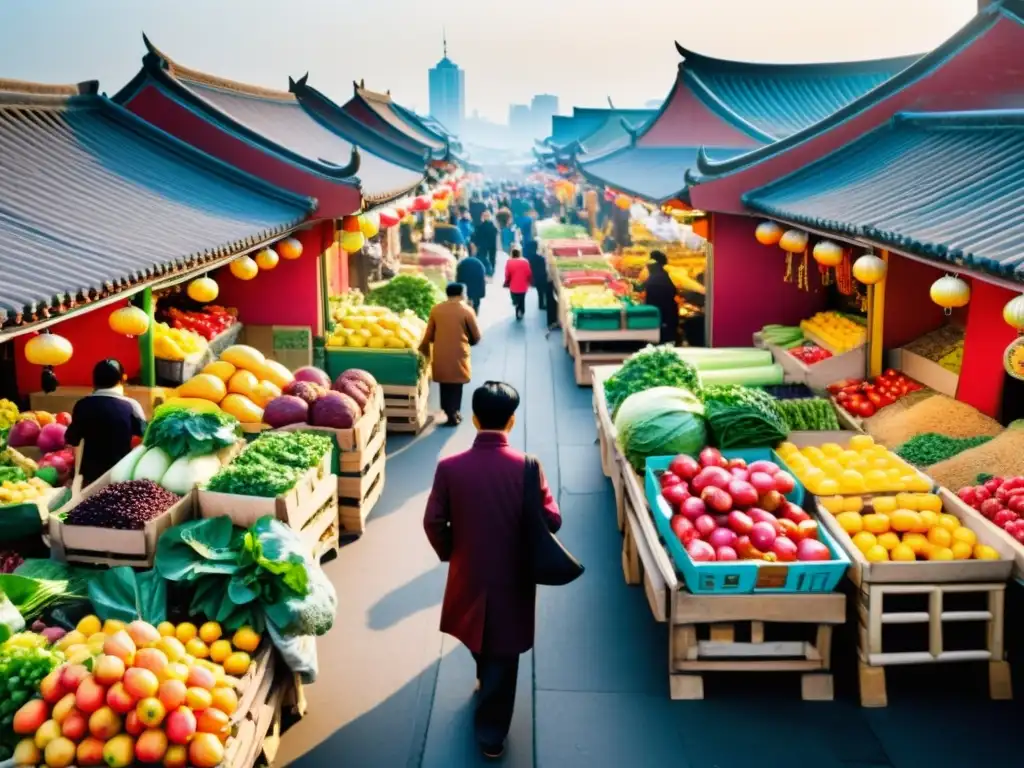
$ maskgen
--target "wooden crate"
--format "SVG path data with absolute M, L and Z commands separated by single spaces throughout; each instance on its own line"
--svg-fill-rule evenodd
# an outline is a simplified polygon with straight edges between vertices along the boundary
M 251 527 L 260 517 L 273 516 L 296 530 L 304 529 L 323 504 L 329 487 L 337 494 L 337 479 L 330 472 L 331 458 L 329 452 L 318 465 L 306 471 L 293 488 L 281 495 L 273 498 L 249 496 L 211 491 L 202 488 L 198 489 L 198 504 L 200 517 L 228 516 L 239 527 Z
M 593 405 L 600 449 L 602 469 L 606 477 L 612 478 L 616 467 L 614 459 L 616 433 L 604 392 L 604 382 L 618 370 L 620 366 L 594 366 L 592 370 L 593 394 Z
M 334 438 L 335 449 L 338 453 L 338 470 L 347 471 L 362 466 L 369 443 L 376 437 L 384 415 L 385 407 L 383 388 L 378 386 L 372 397 L 368 400 L 361 417 L 349 429 L 339 429 L 301 424 L 294 424 L 278 428 L 274 431 L 292 431 L 315 432 L 328 434 Z
M 620 365 L 636 351 L 649 343 L 650 331 L 579 331 L 570 325 L 565 330 L 568 350 L 574 361 L 574 373 L 576 382 L 579 386 L 592 387 L 592 368 L 598 366 L 609 366 Z M 599 351 L 591 348 L 600 341 L 629 342 L 635 341 L 635 349 L 619 351 Z M 638 340 L 641 335 L 645 337 L 643 341 Z M 655 331 L 655 342 L 657 342 L 657 331 Z
M 384 409 L 387 420 L 387 430 L 391 432 L 409 432 L 417 434 L 425 427 L 429 419 L 429 378 L 424 374 L 415 386 L 386 385 L 382 387 L 384 398 Z
M 660 542 L 644 492 L 644 482 L 623 457 L 617 455 L 623 492 L 623 503 L 622 507 L 624 542 L 623 559 L 627 584 L 642 585 L 654 618 L 659 622 L 666 622 L 669 617 L 669 597 L 672 584 L 677 584 L 675 572 L 668 553 Z
M 372 443 L 376 449 L 376 454 L 364 453 L 369 457 L 366 464 L 358 470 L 339 476 L 338 485 L 340 528 L 347 533 L 361 534 L 365 529 L 366 519 L 381 496 L 384 485 L 386 459 L 384 430 L 380 429 L 379 436 Z

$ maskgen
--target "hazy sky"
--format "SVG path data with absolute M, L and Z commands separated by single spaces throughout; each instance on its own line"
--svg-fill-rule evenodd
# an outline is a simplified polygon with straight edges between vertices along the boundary
M 973 16 L 978 0 L 361 0 L 11 0 L 0 0 L 0 78 L 63 83 L 98 78 L 104 91 L 113 94 L 137 71 L 143 51 L 141 31 L 182 64 L 253 84 L 284 88 L 288 77 L 310 72 L 310 83 L 340 102 L 350 97 L 352 80 L 364 78 L 368 88 L 390 90 L 399 102 L 427 111 L 427 69 L 440 58 L 442 26 L 447 28 L 450 58 L 466 70 L 467 110 L 505 123 L 510 103 L 527 102 L 532 94 L 546 92 L 559 95 L 563 113 L 573 106 L 602 106 L 609 95 L 618 106 L 636 106 L 667 95 L 679 60 L 673 40 L 702 53 L 741 60 L 787 62 L 860 59 L 925 52 L 947 37 Z

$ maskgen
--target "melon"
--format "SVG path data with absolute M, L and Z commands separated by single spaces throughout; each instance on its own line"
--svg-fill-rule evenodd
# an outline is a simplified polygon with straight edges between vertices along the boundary
M 267 361 L 263 354 L 258 350 L 253 347 L 246 345 L 233 345 L 224 350 L 220 356 L 220 360 L 231 364 L 238 368 L 256 373 L 260 370 Z
M 243 424 L 258 424 L 262 423 L 263 417 L 263 409 L 258 406 L 246 396 L 236 393 L 232 393 L 224 397 L 220 404 L 221 410 L 235 417 Z
M 200 373 L 187 381 L 178 388 L 177 393 L 179 397 L 204 399 L 217 404 L 228 394 L 224 381 L 214 375 L 207 373 Z
M 287 367 L 276 361 L 270 360 L 266 360 L 259 370 L 260 378 L 270 381 L 277 386 L 282 388 L 294 380 L 294 376 Z

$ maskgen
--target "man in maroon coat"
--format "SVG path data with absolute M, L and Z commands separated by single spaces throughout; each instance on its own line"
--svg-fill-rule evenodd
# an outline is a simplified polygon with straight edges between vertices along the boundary
M 471 450 L 439 461 L 424 520 L 425 533 L 440 559 L 450 564 L 439 629 L 459 639 L 471 652 L 477 664 L 478 697 L 475 719 L 476 737 L 486 758 L 501 757 L 513 713 L 519 655 L 533 647 L 536 589 L 525 568 L 523 511 L 525 455 L 510 448 L 507 436 L 513 426 L 520 399 L 515 389 L 501 382 L 487 382 L 473 393 L 473 421 L 479 431 Z M 540 479 L 544 515 L 552 532 L 562 525 L 557 504 L 542 473 Z

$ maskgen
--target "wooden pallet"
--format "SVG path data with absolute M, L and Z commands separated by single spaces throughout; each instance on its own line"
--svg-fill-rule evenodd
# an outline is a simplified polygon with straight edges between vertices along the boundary
M 889 584 L 862 582 L 858 591 L 859 639 L 859 676 L 862 707 L 887 707 L 885 667 L 893 665 L 926 664 L 971 661 L 988 661 L 990 697 L 994 700 L 1012 700 L 1012 688 L 1009 663 L 1005 660 L 1004 641 L 1004 617 L 1005 583 Z M 883 626 L 891 624 L 926 624 L 928 628 L 927 648 L 919 651 L 885 652 L 883 646 Z M 983 648 L 960 650 L 945 650 L 943 638 L 944 626 L 960 622 L 985 622 L 986 638 Z M 950 595 L 973 595 L 976 610 L 945 610 L 944 604 Z M 916 598 L 919 610 L 886 612 L 886 597 Z
M 429 420 L 429 378 L 424 374 L 415 386 L 407 386 L 387 385 L 383 387 L 384 397 L 384 409 L 387 422 L 387 432 L 409 432 L 417 434 L 425 427 Z
M 618 370 L 619 366 L 596 366 L 591 369 L 591 377 L 593 385 L 593 406 L 600 449 L 602 469 L 606 477 L 613 479 L 613 475 L 617 468 L 615 460 L 615 445 L 616 433 L 609 410 L 604 390 L 604 382 Z
M 674 570 L 667 552 L 660 543 L 643 489 L 643 482 L 624 458 L 616 453 L 622 500 L 619 512 L 622 518 L 623 542 L 623 566 L 627 585 L 642 585 L 654 619 L 661 624 L 669 619 L 669 590 L 665 574 L 669 574 L 674 581 Z
M 339 477 L 339 520 L 342 531 L 346 534 L 361 535 L 364 531 L 367 518 L 380 497 L 384 487 L 386 459 L 385 448 L 382 443 L 376 456 L 360 474 L 352 477 Z
M 635 352 L 651 342 L 651 331 L 581 331 L 569 325 L 565 330 L 568 351 L 574 362 L 574 373 L 577 386 L 592 386 L 592 368 L 600 366 L 613 366 L 620 365 Z M 600 348 L 602 342 L 627 343 L 628 349 L 604 350 Z M 657 331 L 654 331 L 654 343 L 657 343 Z

